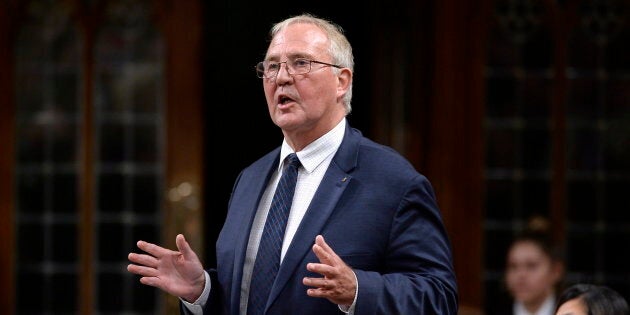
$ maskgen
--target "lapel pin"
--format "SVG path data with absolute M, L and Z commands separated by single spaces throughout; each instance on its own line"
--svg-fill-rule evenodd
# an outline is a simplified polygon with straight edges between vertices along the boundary
M 340 181 L 345 182 L 347 179 L 347 177 L 345 177 Z

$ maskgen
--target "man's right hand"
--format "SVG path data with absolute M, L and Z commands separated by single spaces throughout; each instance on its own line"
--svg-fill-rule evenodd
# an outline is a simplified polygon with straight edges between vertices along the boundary
M 173 251 L 148 242 L 137 241 L 137 247 L 147 254 L 133 253 L 128 254 L 128 258 L 131 263 L 126 269 L 130 272 L 141 276 L 140 283 L 158 288 L 172 295 L 182 298 L 191 303 L 197 300 L 204 288 L 205 284 L 205 277 L 203 267 L 198 257 L 187 242 L 182 234 L 178 234 L 176 238 L 176 243 L 178 251 Z

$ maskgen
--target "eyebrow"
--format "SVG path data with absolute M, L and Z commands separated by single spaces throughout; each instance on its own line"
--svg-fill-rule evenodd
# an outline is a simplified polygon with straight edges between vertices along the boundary
M 293 53 L 288 55 L 287 54 L 287 59 L 289 60 L 300 59 L 298 58 L 308 59 L 312 59 L 313 57 L 312 55 L 305 53 Z M 267 56 L 265 60 L 270 61 L 274 61 L 274 62 L 280 59 L 278 55 L 269 55 L 271 56 Z

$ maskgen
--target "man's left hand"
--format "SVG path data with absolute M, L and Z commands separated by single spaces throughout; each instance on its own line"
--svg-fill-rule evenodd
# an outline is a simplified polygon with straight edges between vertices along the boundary
M 315 240 L 312 250 L 318 258 L 321 263 L 311 263 L 307 264 L 307 270 L 323 275 L 321 278 L 305 277 L 302 283 L 307 286 L 314 287 L 307 290 L 307 294 L 312 297 L 326 298 L 334 304 L 350 306 L 353 303 L 357 286 L 355 275 L 353 271 L 332 249 L 325 241 L 322 235 L 318 235 Z

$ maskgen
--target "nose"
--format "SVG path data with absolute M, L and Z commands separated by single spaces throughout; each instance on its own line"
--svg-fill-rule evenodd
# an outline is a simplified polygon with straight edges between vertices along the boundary
M 276 82 L 276 84 L 283 85 L 292 80 L 292 76 L 289 73 L 289 71 L 288 66 L 286 62 L 280 64 L 280 68 L 277 73 L 275 78 Z M 283 68 L 284 65 L 284 70 Z

